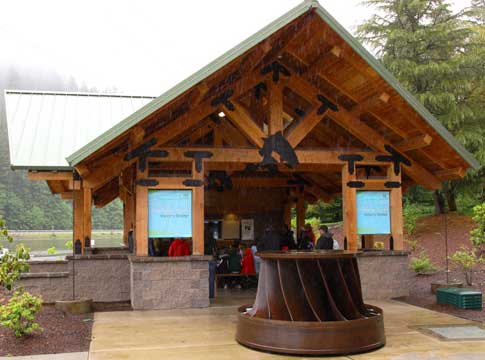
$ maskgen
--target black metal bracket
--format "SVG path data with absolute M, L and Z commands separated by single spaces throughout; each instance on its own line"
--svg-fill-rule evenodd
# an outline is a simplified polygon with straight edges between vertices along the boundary
M 156 138 L 151 138 L 151 139 L 142 144 L 130 152 L 125 155 L 124 160 L 128 161 L 138 157 L 139 161 L 138 167 L 141 172 L 145 172 L 147 164 L 146 165 L 146 160 L 148 157 L 165 158 L 170 154 L 164 150 L 150 150 L 151 147 L 156 144 L 157 140 Z
M 399 182 L 391 181 L 387 181 L 389 182 L 385 182 L 384 185 L 387 188 L 399 188 L 401 187 L 401 183 Z
M 221 104 L 231 111 L 235 111 L 235 107 L 234 104 L 230 101 L 230 97 L 232 96 L 234 92 L 233 89 L 229 89 L 217 97 L 215 97 L 211 102 L 211 106 L 215 107 Z
M 287 77 L 291 75 L 290 71 L 288 69 L 277 62 L 274 62 L 268 65 L 267 65 L 261 69 L 261 74 L 265 75 L 266 74 L 270 72 L 272 72 L 272 77 L 274 84 L 278 83 L 281 74 Z
M 221 192 L 225 190 L 225 189 L 230 190 L 233 188 L 233 185 L 231 177 L 224 171 L 210 171 L 207 178 L 208 178 L 208 189 L 214 189 L 219 192 Z
M 262 93 L 262 92 L 267 90 L 267 87 L 265 83 L 263 82 L 261 82 L 257 84 L 254 89 L 254 94 L 257 100 L 261 99 Z
M 339 160 L 344 161 L 348 163 L 348 171 L 350 175 L 354 174 L 355 168 L 355 163 L 363 160 L 363 156 L 356 154 L 346 154 L 342 155 L 339 155 L 338 158 Z
M 149 187 L 151 186 L 155 186 L 159 184 L 159 181 L 155 179 L 139 179 L 136 181 L 137 185 Z
M 296 167 L 299 163 L 296 153 L 291 145 L 284 136 L 281 131 L 265 138 L 264 141 L 263 147 L 259 150 L 259 154 L 264 157 L 261 163 L 262 166 L 276 166 L 277 162 L 272 155 L 273 151 L 279 154 L 282 162 L 285 162 L 288 167 L 292 168 Z
M 199 187 L 204 185 L 204 181 L 199 179 L 187 179 L 183 181 L 183 185 L 189 187 Z
M 349 181 L 348 183 L 347 181 L 347 186 L 351 188 L 361 188 L 365 187 L 365 183 L 361 181 Z
M 402 163 L 408 166 L 411 166 L 411 161 L 395 149 L 389 145 L 385 145 L 385 149 L 392 155 L 380 155 L 376 156 L 376 160 L 382 162 L 392 162 L 395 175 L 399 175 L 401 170 L 401 163 Z
M 195 162 L 195 168 L 198 174 L 202 171 L 202 160 L 205 158 L 211 158 L 213 155 L 213 153 L 209 151 L 186 151 L 185 153 L 184 151 L 184 156 L 189 158 L 193 158 Z
M 318 94 L 317 97 L 317 98 L 321 103 L 322 104 L 317 111 L 317 114 L 320 115 L 324 113 L 327 109 L 331 109 L 332 111 L 336 112 L 339 110 L 337 105 L 330 101 L 329 99 L 322 95 Z

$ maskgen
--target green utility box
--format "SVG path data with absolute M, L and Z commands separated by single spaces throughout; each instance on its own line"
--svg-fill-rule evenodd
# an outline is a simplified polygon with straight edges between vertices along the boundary
M 439 288 L 436 293 L 437 297 L 437 304 L 445 304 L 452 305 L 459 308 L 464 309 L 482 309 L 482 295 L 480 291 L 471 290 L 460 288 Z

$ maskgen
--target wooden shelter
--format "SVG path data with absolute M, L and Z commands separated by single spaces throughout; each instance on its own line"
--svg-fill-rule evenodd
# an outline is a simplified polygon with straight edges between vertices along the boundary
M 462 178 L 469 167 L 478 167 L 477 162 L 422 105 L 405 90 L 388 71 L 327 13 L 316 1 L 305 1 L 177 86 L 155 99 L 66 158 L 71 169 L 29 169 L 30 180 L 46 180 L 53 192 L 74 200 L 74 240 L 84 241 L 91 238 L 91 206 L 102 207 L 119 197 L 124 205 L 124 240 L 130 229 L 134 228 L 136 256 L 148 255 L 147 214 L 148 189 L 191 189 L 193 202 L 193 254 L 204 254 L 204 220 L 213 208 L 222 209 L 232 201 L 236 208 L 249 211 L 269 207 L 280 209 L 285 222 L 290 223 L 290 209 L 296 208 L 298 227 L 304 223 L 305 202 L 328 201 L 340 195 L 343 199 L 344 233 L 350 250 L 357 250 L 358 238 L 356 226 L 356 191 L 361 190 L 384 190 L 390 192 L 391 232 L 395 249 L 403 249 L 402 193 L 415 183 L 430 189 L 439 189 L 443 180 Z M 271 194 L 270 204 L 264 198 L 264 194 Z

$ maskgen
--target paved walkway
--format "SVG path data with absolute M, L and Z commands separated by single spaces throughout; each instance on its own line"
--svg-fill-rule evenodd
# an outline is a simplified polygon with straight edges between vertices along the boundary
M 128 359 L 147 360 L 151 359 L 178 360 L 191 359 L 230 360 L 288 359 L 295 360 L 299 357 L 278 356 L 251 350 L 236 343 L 234 339 L 236 324 L 236 307 L 234 303 L 241 304 L 247 303 L 243 297 L 235 297 L 228 299 L 218 299 L 211 308 L 183 310 L 116 312 L 96 313 L 89 360 Z M 399 360 L 440 359 L 459 360 L 485 360 L 485 341 L 442 341 L 419 331 L 417 327 L 427 325 L 470 324 L 469 321 L 394 301 L 377 301 L 371 303 L 384 308 L 387 342 L 386 346 L 374 352 L 344 357 L 325 357 L 325 359 L 344 359 L 381 360 L 386 359 Z
M 6 357 L 0 357 L 0 360 L 88 360 L 88 352 L 76 352 L 74 353 L 49 354 L 37 355 L 26 356 Z

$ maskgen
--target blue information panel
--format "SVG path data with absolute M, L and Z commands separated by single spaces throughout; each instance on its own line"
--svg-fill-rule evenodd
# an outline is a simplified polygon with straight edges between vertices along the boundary
M 148 237 L 153 238 L 171 238 L 178 237 L 185 238 L 192 237 L 192 190 L 148 190 Z
M 390 210 L 389 191 L 357 191 L 357 234 L 390 234 Z

